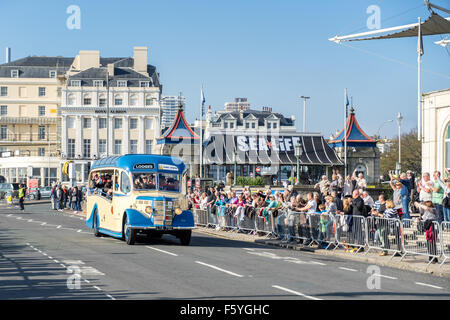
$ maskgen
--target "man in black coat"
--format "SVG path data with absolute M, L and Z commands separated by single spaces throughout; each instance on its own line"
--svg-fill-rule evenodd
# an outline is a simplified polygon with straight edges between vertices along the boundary
M 364 200 L 360 197 L 359 190 L 355 189 L 352 194 L 352 207 L 353 209 L 352 214 L 355 215 L 361 216 L 365 216 Z

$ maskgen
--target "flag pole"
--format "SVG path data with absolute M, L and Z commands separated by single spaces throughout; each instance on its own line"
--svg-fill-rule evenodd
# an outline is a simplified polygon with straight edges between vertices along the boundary
M 346 178 L 347 174 L 347 137 L 346 139 L 347 133 L 347 109 L 348 99 L 347 92 L 347 88 L 345 88 L 344 105 L 344 129 L 343 134 L 344 132 L 344 179 Z
M 418 140 L 420 141 L 422 140 L 423 120 L 423 115 L 421 105 L 421 57 L 422 51 L 421 53 L 422 48 L 421 35 L 421 19 L 422 18 L 418 17 L 418 42 L 417 53 L 418 75 L 418 102 L 417 100 L 418 106 Z
M 201 88 L 201 95 L 200 114 L 200 158 L 199 156 L 200 162 L 200 171 L 199 169 L 200 174 L 200 178 L 203 178 L 203 108 L 204 102 L 203 85 Z

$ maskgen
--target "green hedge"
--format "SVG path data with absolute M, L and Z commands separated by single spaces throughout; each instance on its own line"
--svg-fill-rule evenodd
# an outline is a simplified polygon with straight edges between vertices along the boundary
M 264 186 L 265 184 L 265 182 L 263 178 L 261 177 L 249 178 L 251 177 L 245 177 L 239 176 L 241 177 L 237 177 L 236 184 L 242 186 Z

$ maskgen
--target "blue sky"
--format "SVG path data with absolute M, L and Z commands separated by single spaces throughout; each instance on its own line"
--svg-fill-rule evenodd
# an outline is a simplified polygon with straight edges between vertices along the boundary
M 81 50 L 100 50 L 102 57 L 133 56 L 133 46 L 149 46 L 149 63 L 156 66 L 161 75 L 164 95 L 176 95 L 181 91 L 187 100 L 186 113 L 189 121 L 199 117 L 201 84 L 205 88 L 207 104 L 217 111 L 235 97 L 247 97 L 255 110 L 267 105 L 287 116 L 295 115 L 298 129 L 302 127 L 303 103 L 298 97 L 302 95 L 312 96 L 307 105 L 307 131 L 321 132 L 326 137 L 343 126 L 344 87 L 352 95 L 358 121 L 367 134 L 374 135 L 384 121 L 395 118 L 398 111 L 404 115 L 403 128 L 408 131 L 417 126 L 417 97 L 416 38 L 350 43 L 351 47 L 336 44 L 327 40 L 335 35 L 368 31 L 366 9 L 371 5 L 379 5 L 381 16 L 381 28 L 416 22 L 419 15 L 424 20 L 430 15 L 421 0 L 349 0 L 343 1 L 271 0 L 239 0 L 217 1 L 206 0 L 122 1 L 114 0 L 106 1 L 64 0 L 42 1 L 2 0 L 0 4 L 0 61 L 5 61 L 5 47 L 11 47 L 13 60 L 29 55 L 62 56 L 74 56 Z M 424 92 L 450 88 L 450 54 L 443 48 L 434 43 L 440 36 L 424 37 L 422 87 Z M 78 5 L 81 10 L 81 30 L 71 30 L 66 27 L 66 8 L 71 5 Z M 390 137 L 397 135 L 397 126 L 395 122 L 384 125 L 380 131 L 381 135 Z M 450 8 L 450 0 L 434 0 L 433 3 Z

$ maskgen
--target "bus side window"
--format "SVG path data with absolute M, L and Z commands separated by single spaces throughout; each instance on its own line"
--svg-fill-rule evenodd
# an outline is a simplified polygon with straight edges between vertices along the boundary
M 120 171 L 116 170 L 114 172 L 114 177 L 113 179 L 114 185 L 113 187 L 114 191 L 119 191 L 119 177 Z
M 126 172 L 122 172 L 121 175 L 120 189 L 122 193 L 127 194 L 129 193 L 131 189 L 131 185 L 129 177 L 127 173 Z

